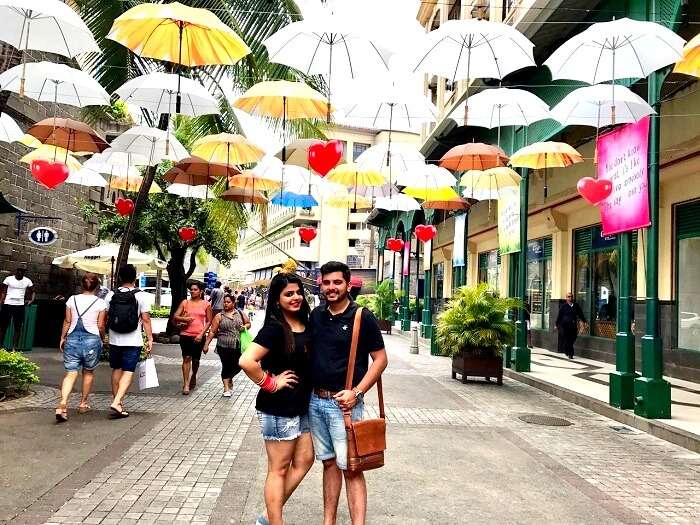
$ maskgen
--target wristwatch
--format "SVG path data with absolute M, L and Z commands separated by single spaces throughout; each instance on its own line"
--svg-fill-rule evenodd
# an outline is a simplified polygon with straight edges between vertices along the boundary
M 364 392 L 363 392 L 358 388 L 353 388 L 353 392 L 355 393 L 355 399 L 359 401 L 363 401 L 364 399 Z

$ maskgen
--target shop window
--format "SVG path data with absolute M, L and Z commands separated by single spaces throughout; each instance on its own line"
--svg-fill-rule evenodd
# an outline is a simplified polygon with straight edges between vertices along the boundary
M 478 278 L 478 283 L 486 283 L 495 290 L 499 290 L 499 283 L 501 260 L 500 254 L 498 250 L 491 250 L 491 251 L 479 253 L 478 266 L 479 267 Z
M 360 155 L 370 147 L 370 145 L 371 144 L 354 142 L 353 145 L 353 161 L 357 159 Z
M 528 241 L 527 248 L 527 269 L 526 292 L 526 301 L 530 311 L 531 329 L 549 330 L 549 317 L 552 281 L 552 237 L 547 237 L 540 239 Z
M 677 256 L 676 279 L 678 307 L 678 347 L 686 349 L 700 351 L 700 266 L 698 262 L 700 258 L 700 200 L 676 207 Z
M 444 301 L 444 263 L 441 262 L 433 265 L 434 285 L 434 294 L 433 294 L 436 299 L 436 308 L 442 309 Z

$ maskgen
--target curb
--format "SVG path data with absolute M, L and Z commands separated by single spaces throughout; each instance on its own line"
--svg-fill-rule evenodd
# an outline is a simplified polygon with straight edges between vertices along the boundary
M 697 453 L 700 453 L 700 436 L 692 433 L 669 425 L 661 421 L 642 418 L 629 411 L 618 409 L 600 400 L 548 382 L 535 378 L 524 373 L 517 372 L 506 368 L 504 372 L 504 376 L 528 385 L 564 400 L 582 407 L 621 423 Z

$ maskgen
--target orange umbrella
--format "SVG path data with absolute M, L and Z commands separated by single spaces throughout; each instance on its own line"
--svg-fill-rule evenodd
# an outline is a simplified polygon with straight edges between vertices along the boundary
M 214 177 L 233 176 L 241 173 L 235 166 L 213 162 L 209 162 L 199 157 L 191 156 L 176 163 L 173 167 L 178 169 L 188 174 L 209 177 Z
M 230 187 L 219 196 L 220 199 L 228 201 L 257 204 L 263 204 L 268 202 L 268 199 L 260 192 L 254 192 L 251 190 L 246 188 Z
M 82 122 L 66 118 L 51 117 L 38 122 L 29 129 L 27 133 L 38 139 L 42 143 L 46 145 L 57 146 L 71 152 L 100 153 L 108 148 L 109 144 L 94 130 L 88 125 Z
M 216 178 L 209 176 L 189 173 L 176 167 L 173 167 L 165 173 L 164 178 L 165 181 L 175 184 L 183 184 L 191 186 L 211 185 L 216 182 Z
M 465 199 L 461 198 L 446 200 L 438 201 L 424 201 L 421 206 L 425 209 L 452 210 L 468 210 L 472 205 Z
M 468 143 L 452 147 L 440 160 L 439 166 L 455 171 L 478 170 L 483 170 L 496 167 L 506 166 L 508 162 L 508 157 L 502 149 L 498 146 L 481 143 Z

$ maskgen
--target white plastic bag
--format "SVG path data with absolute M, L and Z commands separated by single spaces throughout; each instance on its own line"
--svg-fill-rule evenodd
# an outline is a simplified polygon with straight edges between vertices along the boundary
M 156 370 L 155 363 L 153 358 L 147 358 L 147 359 L 138 363 L 136 371 L 138 378 L 138 385 L 140 390 L 151 388 L 159 387 L 159 383 Z

